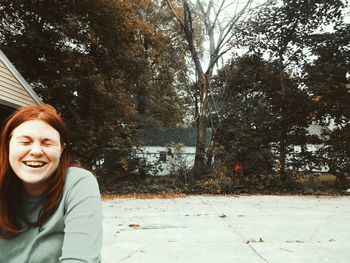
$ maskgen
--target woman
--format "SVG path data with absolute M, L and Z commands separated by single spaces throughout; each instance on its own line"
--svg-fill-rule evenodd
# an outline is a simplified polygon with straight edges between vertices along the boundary
M 0 262 L 15 263 L 31 262 L 35 263 L 66 262 L 100 262 L 100 257 L 102 241 L 102 214 L 100 194 L 96 179 L 91 173 L 83 169 L 72 166 L 66 131 L 62 120 L 53 107 L 49 105 L 33 105 L 20 108 L 8 118 L 2 130 L 0 140 Z

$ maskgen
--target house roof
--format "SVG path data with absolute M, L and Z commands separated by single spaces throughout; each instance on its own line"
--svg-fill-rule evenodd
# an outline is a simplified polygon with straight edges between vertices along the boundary
M 196 146 L 196 129 L 192 128 L 152 128 L 150 129 L 143 129 L 139 130 L 136 136 L 138 143 L 144 146 L 161 146 L 165 147 L 171 144 L 176 143 L 180 143 L 186 146 Z M 207 130 L 207 137 L 206 144 L 209 145 L 211 140 L 211 130 L 209 127 Z
M 42 102 L 41 100 L 22 76 L 16 69 L 3 52 L 0 49 L 0 105 L 3 105 L 13 109 L 15 109 L 25 105 L 34 104 L 41 104 Z

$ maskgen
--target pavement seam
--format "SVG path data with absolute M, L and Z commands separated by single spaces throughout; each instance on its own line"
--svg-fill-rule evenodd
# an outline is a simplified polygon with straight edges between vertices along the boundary
M 128 253 L 130 254 L 122 259 L 121 258 L 121 262 L 124 262 L 129 259 L 135 254 L 139 252 L 143 252 L 143 251 L 146 246 L 143 246 L 143 247 L 134 251 L 130 253 Z
M 267 259 L 263 257 L 260 253 L 256 251 L 254 247 L 249 243 L 246 243 L 257 256 L 261 258 L 264 262 L 269 263 L 270 263 Z M 245 241 L 246 239 L 242 234 L 235 229 L 228 223 L 226 219 L 224 219 L 224 220 L 226 224 L 233 232 L 237 234 Z
M 254 251 L 254 252 L 257 256 L 261 258 L 264 262 L 268 263 L 270 262 L 261 255 L 261 254 L 256 251 L 254 247 L 250 244 L 247 245 Z
M 226 219 L 226 217 L 220 216 L 221 217 L 222 217 L 226 225 L 235 233 L 241 237 L 243 241 L 246 241 L 246 238 L 238 231 L 231 226 Z M 255 254 L 265 262 L 267 263 L 271 263 L 266 259 L 258 252 L 255 249 L 250 243 L 246 243 Z M 212 205 L 213 204 L 208 203 L 211 207 L 214 212 L 218 214 L 218 213 L 214 208 Z

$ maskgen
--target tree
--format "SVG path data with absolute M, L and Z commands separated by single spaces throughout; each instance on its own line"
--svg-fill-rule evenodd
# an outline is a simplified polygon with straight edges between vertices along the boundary
M 185 51 L 182 42 L 183 40 L 178 36 L 177 31 L 178 26 L 175 22 L 168 9 L 159 3 L 159 1 L 154 1 L 154 3 L 142 11 L 142 15 L 150 28 L 151 34 L 141 35 L 142 41 L 145 51 L 143 54 L 145 60 L 149 62 L 143 75 L 137 95 L 137 110 L 142 120 L 140 124 L 143 127 L 165 126 L 171 127 L 180 126 L 183 122 L 184 107 L 182 98 L 180 98 L 179 94 L 183 88 L 182 87 L 187 85 L 185 61 Z
M 158 120 L 163 123 L 170 122 L 174 123 L 181 119 L 181 109 L 179 100 L 173 86 L 176 76 L 173 72 L 181 71 L 181 60 L 175 51 L 170 48 L 171 37 L 157 29 L 157 25 L 148 17 L 164 16 L 157 12 L 154 1 L 144 0 L 135 3 L 124 1 L 103 1 L 99 0 L 87 1 L 16 1 L 1 1 L 0 8 L 2 16 L 0 23 L 0 47 L 10 58 L 19 70 L 44 100 L 56 106 L 65 119 L 71 132 L 72 148 L 77 159 L 88 167 L 92 166 L 103 157 L 106 148 L 130 149 L 133 145 L 132 137 L 135 129 L 140 126 L 142 111 L 142 89 L 149 93 L 150 112 L 158 111 Z M 173 113 L 161 115 L 159 108 L 166 105 Z M 162 60 L 163 53 L 168 55 Z M 166 96 L 167 100 L 162 100 Z
M 330 172 L 337 176 L 340 186 L 344 188 L 345 178 L 349 174 L 350 166 L 350 140 L 350 110 L 349 106 L 350 102 L 350 36 L 349 32 L 350 28 L 349 24 L 339 23 L 333 32 L 315 34 L 309 39 L 308 44 L 316 59 L 306 64 L 304 68 L 305 72 L 304 80 L 308 91 L 313 98 L 313 102 L 315 106 L 314 119 L 319 123 L 329 125 L 332 120 L 334 129 L 323 141 L 325 146 L 318 154 L 330 168 Z
M 218 1 L 208 0 L 207 5 L 202 1 L 196 1 L 195 5 L 186 0 L 181 1 L 181 7 L 169 0 L 165 0 L 167 4 L 172 11 L 182 30 L 185 41 L 186 40 L 191 59 L 194 65 L 197 81 L 195 86 L 199 93 L 198 110 L 196 118 L 197 136 L 195 161 L 193 169 L 195 178 L 198 178 L 205 173 L 206 163 L 205 159 L 206 147 L 206 140 L 208 105 L 210 89 L 210 84 L 215 66 L 223 55 L 233 48 L 234 31 L 234 27 L 244 22 L 248 13 L 252 8 L 253 0 L 247 0 L 242 6 L 238 0 L 236 3 L 236 10 L 233 15 L 227 16 L 225 13 L 228 7 L 233 6 L 233 2 L 228 3 L 224 0 L 217 2 Z M 205 43 L 201 38 L 203 36 L 209 42 L 208 55 L 207 61 L 200 53 L 206 51 Z M 204 68 L 206 60 L 208 65 Z
M 218 72 L 214 79 L 214 83 L 218 105 L 217 105 L 220 122 L 214 126 L 218 127 L 217 139 L 219 148 L 223 147 L 216 159 L 224 162 L 231 170 L 239 162 L 242 167 L 241 172 L 246 177 L 253 176 L 260 177 L 264 175 L 273 173 L 273 167 L 277 158 L 275 147 L 279 140 L 279 126 L 280 114 L 279 110 L 281 106 L 279 79 L 279 69 L 278 64 L 266 61 L 260 56 L 256 54 L 234 58 Z M 311 111 L 308 95 L 298 89 L 298 83 L 296 79 L 285 73 L 285 84 L 287 99 L 283 102 L 287 105 L 288 141 L 289 145 L 298 145 L 305 146 L 307 140 L 303 129 L 307 124 L 307 117 Z
M 325 1 L 291 0 L 285 0 L 280 2 L 267 6 L 256 14 L 250 20 L 250 29 L 243 33 L 244 37 L 250 41 L 250 47 L 253 52 L 264 53 L 269 56 L 268 60 L 277 64 L 279 69 L 280 98 L 281 102 L 279 111 L 280 121 L 279 128 L 280 132 L 279 145 L 279 152 L 280 174 L 282 180 L 286 180 L 286 162 L 288 143 L 288 132 L 287 114 L 289 110 L 287 107 L 286 79 L 285 72 L 289 72 L 298 75 L 298 71 L 294 70 L 297 66 L 303 63 L 306 56 L 305 44 L 310 35 L 316 32 L 321 26 L 335 22 L 341 17 L 341 10 L 345 4 L 340 0 Z

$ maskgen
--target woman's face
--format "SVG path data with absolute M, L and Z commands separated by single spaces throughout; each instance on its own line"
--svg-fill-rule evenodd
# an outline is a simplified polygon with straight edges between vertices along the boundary
M 58 166 L 63 148 L 60 142 L 60 135 L 53 127 L 40 120 L 30 120 L 23 123 L 14 129 L 9 144 L 9 160 L 11 168 L 21 181 L 27 194 L 35 196 L 43 194 L 47 187 L 48 183 L 48 178 L 53 175 Z

